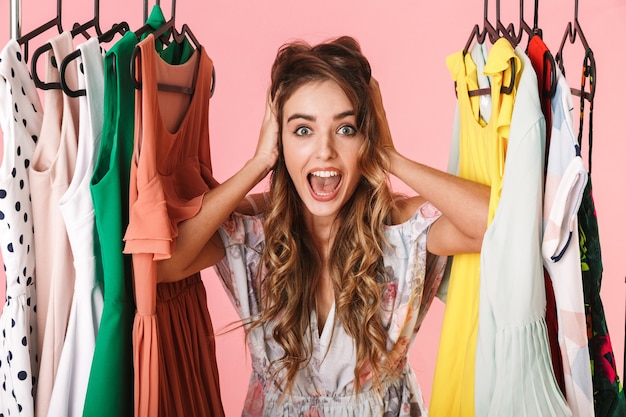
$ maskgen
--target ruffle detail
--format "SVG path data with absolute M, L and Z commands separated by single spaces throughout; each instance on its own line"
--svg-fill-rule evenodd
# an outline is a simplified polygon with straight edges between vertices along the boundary
M 500 329 L 496 334 L 495 345 L 495 372 L 494 389 L 488 409 L 488 417 L 514 416 L 519 417 L 534 417 L 541 416 L 564 417 L 572 415 L 559 389 L 552 371 L 546 324 L 544 318 L 539 318 L 527 324 L 519 326 L 511 326 Z M 511 391 L 523 390 L 512 396 Z M 482 371 L 477 369 L 477 374 Z

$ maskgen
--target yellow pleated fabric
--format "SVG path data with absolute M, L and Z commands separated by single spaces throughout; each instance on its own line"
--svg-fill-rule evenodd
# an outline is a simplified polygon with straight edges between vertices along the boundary
M 488 222 L 493 219 L 500 196 L 508 136 L 515 94 L 500 94 L 501 86 L 510 84 L 512 72 L 509 58 L 515 57 L 512 47 L 504 38 L 496 42 L 491 49 L 485 70 L 492 76 L 491 83 L 492 108 L 488 124 L 480 117 L 480 96 L 469 96 L 468 91 L 478 89 L 477 67 L 469 55 L 459 52 L 449 56 L 446 62 L 452 77 L 456 84 L 460 123 L 458 176 L 490 186 L 491 192 Z M 475 416 L 474 399 L 476 344 L 478 328 L 479 293 L 480 283 L 480 254 L 461 254 L 453 256 L 445 311 L 433 384 L 429 413 L 431 417 Z

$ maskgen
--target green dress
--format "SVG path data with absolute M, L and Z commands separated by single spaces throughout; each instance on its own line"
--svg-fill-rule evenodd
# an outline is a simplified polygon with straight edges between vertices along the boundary
M 135 92 L 130 76 L 131 55 L 138 41 L 135 34 L 129 31 L 109 49 L 105 56 L 104 105 L 104 121 L 100 148 L 96 157 L 96 164 L 91 181 L 91 192 L 94 204 L 96 225 L 94 246 L 97 262 L 101 265 L 97 279 L 103 287 L 104 306 L 92 364 L 83 413 L 85 417 L 104 416 L 134 416 L 134 402 L 132 329 L 135 312 L 132 282 L 131 257 L 123 254 L 123 237 L 128 221 L 128 196 L 131 156 L 133 151 Z M 183 63 L 193 54 L 193 47 L 188 43 L 178 44 L 174 41 L 160 53 L 168 63 Z M 146 23 L 155 29 L 164 24 L 165 20 L 160 7 L 155 5 Z

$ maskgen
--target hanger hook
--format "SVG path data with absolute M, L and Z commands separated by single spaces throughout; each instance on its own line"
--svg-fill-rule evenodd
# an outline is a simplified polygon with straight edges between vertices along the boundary
M 496 0 L 496 23 L 497 25 L 500 21 L 500 0 Z
M 102 31 L 100 25 L 100 0 L 94 0 L 94 25 L 96 32 L 98 36 L 101 36 L 103 32 Z
M 61 12 L 62 12 L 62 0 L 57 0 L 57 13 L 56 17 L 45 23 L 33 30 L 25 34 L 20 36 L 17 40 L 18 43 L 23 46 L 24 50 L 24 58 L 26 63 L 28 61 L 29 53 L 29 41 L 35 37 L 41 34 L 47 30 L 51 28 L 56 27 L 59 33 L 63 33 Z
M 62 25 L 62 0 L 57 0 L 57 26 L 59 33 L 62 33 L 63 32 Z

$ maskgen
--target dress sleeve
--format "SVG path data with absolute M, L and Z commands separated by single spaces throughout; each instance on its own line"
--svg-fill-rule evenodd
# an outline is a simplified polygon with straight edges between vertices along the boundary
M 263 220 L 261 216 L 249 216 L 233 213 L 222 225 L 218 230 L 224 246 L 226 255 L 214 268 L 239 315 L 244 321 L 254 315 L 259 313 L 260 288 L 261 276 L 260 266 L 261 256 L 265 245 L 264 241 Z
M 405 223 L 388 227 L 385 233 L 388 244 L 384 250 L 383 256 L 388 280 L 382 295 L 381 316 L 384 325 L 388 327 L 388 342 L 393 345 L 402 340 L 412 340 L 422 321 L 440 285 L 447 258 L 433 255 L 428 253 L 426 247 L 427 235 L 433 222 L 442 215 L 431 203 L 427 202 L 418 208 L 415 214 Z

